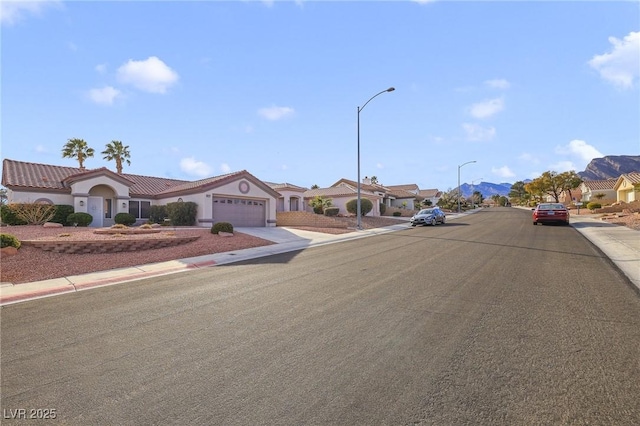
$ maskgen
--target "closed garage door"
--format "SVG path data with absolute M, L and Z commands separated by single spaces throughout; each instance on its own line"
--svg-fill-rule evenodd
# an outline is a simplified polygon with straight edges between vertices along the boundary
M 213 197 L 213 219 L 214 223 L 221 222 L 229 222 L 235 227 L 264 227 L 266 222 L 265 217 L 265 202 L 262 200 L 254 200 L 240 199 L 228 197 Z

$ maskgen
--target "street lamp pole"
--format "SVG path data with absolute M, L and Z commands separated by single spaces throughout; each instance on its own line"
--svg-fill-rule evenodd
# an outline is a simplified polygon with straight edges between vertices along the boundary
M 469 161 L 458 166 L 458 198 L 457 196 L 458 200 L 458 213 L 461 213 L 460 199 L 461 197 L 460 170 L 464 165 L 472 163 L 476 163 L 476 161 L 474 159 L 473 161 Z
M 357 106 L 357 227 L 358 231 L 362 229 L 361 220 L 361 189 L 360 166 L 360 113 L 369 102 L 376 97 L 383 93 L 387 92 L 391 92 L 395 90 L 394 86 L 389 88 L 381 91 L 373 96 L 361 107 Z

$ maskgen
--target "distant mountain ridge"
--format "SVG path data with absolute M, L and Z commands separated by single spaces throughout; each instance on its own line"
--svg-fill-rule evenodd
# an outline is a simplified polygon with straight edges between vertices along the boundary
M 630 156 L 622 155 L 620 156 L 607 156 L 600 158 L 593 159 L 587 166 L 584 172 L 578 172 L 578 175 L 584 180 L 600 180 L 613 179 L 617 178 L 622 174 L 634 172 L 640 172 L 640 156 Z
M 488 198 L 495 195 L 507 196 L 511 189 L 512 183 L 501 183 L 497 184 L 488 182 L 479 182 L 481 183 L 472 185 L 465 183 L 460 186 L 461 193 L 463 197 L 470 197 L 475 191 L 479 191 L 483 196 L 483 197 Z
M 634 172 L 640 172 L 640 156 L 632 156 L 622 155 L 620 156 L 607 156 L 600 158 L 593 159 L 587 166 L 585 171 L 576 173 L 584 180 L 598 180 L 615 179 L 624 174 Z M 511 183 L 501 183 L 497 184 L 488 182 L 482 182 L 475 185 L 465 183 L 461 185 L 461 192 L 464 197 L 470 197 L 474 191 L 479 191 L 486 199 L 497 194 L 503 196 L 508 196 L 512 185 Z M 529 182 L 531 180 L 526 180 L 525 183 Z

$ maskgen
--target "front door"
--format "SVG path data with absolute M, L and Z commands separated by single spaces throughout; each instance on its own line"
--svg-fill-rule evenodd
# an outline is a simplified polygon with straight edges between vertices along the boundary
M 88 212 L 93 218 L 93 219 L 90 225 L 92 227 L 103 227 L 104 210 L 103 209 L 104 202 L 102 197 L 88 197 Z

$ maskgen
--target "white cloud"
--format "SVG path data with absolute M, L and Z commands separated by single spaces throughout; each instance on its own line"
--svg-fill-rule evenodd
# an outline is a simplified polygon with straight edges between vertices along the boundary
M 211 176 L 211 167 L 206 164 L 206 163 L 198 161 L 193 157 L 185 157 L 180 162 L 180 169 L 187 174 L 203 178 Z
M 96 65 L 95 70 L 100 74 L 105 74 L 107 71 L 107 64 L 98 64 L 100 65 Z
M 498 168 L 494 167 L 491 170 L 492 173 L 502 178 L 508 178 L 515 177 L 515 173 L 514 173 L 510 170 L 508 166 L 503 166 Z
M 464 123 L 462 126 L 467 136 L 467 140 L 472 141 L 487 141 L 492 139 L 496 136 L 496 131 L 494 127 L 486 127 L 486 128 L 476 124 Z
M 4 25 L 12 25 L 26 18 L 26 15 L 32 15 L 41 16 L 46 8 L 53 7 L 60 7 L 62 3 L 58 0 L 36 0 L 26 1 L 22 0 L 14 1 L 4 1 L 0 1 L 0 23 Z
M 130 60 L 117 70 L 117 79 L 122 83 L 129 84 L 140 90 L 152 93 L 157 93 L 164 94 L 173 85 L 177 82 L 179 78 L 178 74 L 157 57 L 153 56 L 141 61 Z
M 91 101 L 97 104 L 106 105 L 112 105 L 116 98 L 121 97 L 121 92 L 117 89 L 110 86 L 105 87 L 100 89 L 93 89 L 89 90 L 88 95 Z
M 381 163 L 377 163 L 376 166 L 377 169 L 384 169 L 384 165 Z
M 505 90 L 510 88 L 510 84 L 507 80 L 503 79 L 495 79 L 491 80 L 488 80 L 483 83 L 491 88 L 501 89 Z
M 520 160 L 533 164 L 537 164 L 540 162 L 538 158 L 531 154 L 524 152 L 526 153 L 522 153 L 518 158 Z
M 229 173 L 231 172 L 231 168 L 228 164 L 224 163 L 222 163 L 220 167 L 221 171 L 224 173 Z
M 573 170 L 577 170 L 577 169 L 573 162 L 569 161 L 560 161 L 558 162 L 550 165 L 550 169 L 553 171 L 560 173 Z
M 638 65 L 640 61 L 640 32 L 631 32 L 621 40 L 614 37 L 609 37 L 608 41 L 612 44 L 612 48 L 610 52 L 595 56 L 587 63 L 593 68 L 599 72 L 601 77 L 618 87 L 624 89 L 632 88 L 640 75 L 640 70 Z
M 492 116 L 503 110 L 504 106 L 504 102 L 502 98 L 496 98 L 494 99 L 486 100 L 480 103 L 475 104 L 470 107 L 470 113 L 473 117 L 481 119 L 487 118 Z
M 571 140 L 568 145 L 564 146 L 557 146 L 555 150 L 556 154 L 567 155 L 571 155 L 580 159 L 586 162 L 589 162 L 595 158 L 600 158 L 604 156 L 603 154 L 599 152 L 596 148 L 582 140 Z
M 49 151 L 42 145 L 37 145 L 35 148 L 35 152 L 38 153 L 46 153 Z
M 68 42 L 67 45 L 68 49 L 74 52 L 78 50 L 78 46 L 74 43 L 72 42 Z
M 262 108 L 258 110 L 258 114 L 264 118 L 273 121 L 279 120 L 290 116 L 294 114 L 294 109 L 287 107 L 279 107 L 274 105 L 274 106 L 267 108 Z

